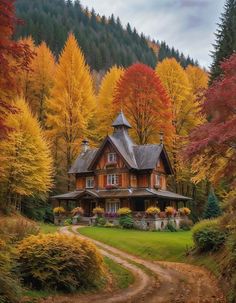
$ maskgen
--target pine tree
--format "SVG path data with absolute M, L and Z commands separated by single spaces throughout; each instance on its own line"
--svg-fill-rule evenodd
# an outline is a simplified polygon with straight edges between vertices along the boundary
M 221 209 L 219 205 L 219 202 L 213 190 L 211 190 L 211 192 L 209 194 L 208 199 L 206 204 L 205 209 L 203 216 L 204 219 L 208 219 L 217 217 L 221 215 Z
M 223 60 L 229 58 L 232 54 L 232 53 L 236 51 L 236 0 L 226 0 L 224 11 L 220 19 L 220 23 L 219 23 L 217 31 L 215 34 L 216 40 L 213 53 L 212 52 L 213 62 L 211 68 L 211 83 L 215 79 L 222 73 L 222 68 L 221 70 L 220 64 Z
M 79 152 L 81 140 L 90 135 L 91 130 L 89 125 L 94 114 L 95 104 L 94 94 L 92 80 L 89 69 L 85 62 L 85 59 L 81 50 L 78 45 L 76 40 L 73 34 L 70 34 L 59 60 L 55 75 L 55 84 L 52 92 L 51 97 L 47 103 L 47 126 L 50 130 L 49 134 L 54 142 L 54 154 L 56 166 L 62 168 L 62 174 L 66 175 L 72 164 Z M 68 190 L 70 190 L 70 179 L 68 179 Z

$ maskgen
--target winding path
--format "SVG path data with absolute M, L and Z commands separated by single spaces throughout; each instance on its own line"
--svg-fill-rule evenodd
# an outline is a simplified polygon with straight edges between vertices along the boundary
M 135 277 L 135 283 L 126 289 L 117 291 L 110 293 L 105 292 L 101 294 L 82 296 L 78 302 L 87 303 L 93 301 L 97 303 L 105 302 L 109 303 L 120 302 L 133 302 L 137 303 L 141 302 L 150 303 L 224 303 L 226 302 L 222 293 L 217 284 L 216 279 L 205 270 L 199 267 L 182 263 L 164 262 L 156 262 L 148 261 L 124 252 L 120 250 L 87 237 L 81 235 L 78 231 L 78 226 L 73 226 L 70 232 L 67 227 L 61 228 L 59 232 L 70 235 L 76 235 L 84 239 L 88 239 L 97 245 L 102 255 L 106 256 L 125 267 L 133 273 Z

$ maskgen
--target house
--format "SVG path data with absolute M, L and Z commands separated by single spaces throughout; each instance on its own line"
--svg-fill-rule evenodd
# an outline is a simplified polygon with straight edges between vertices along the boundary
M 76 190 L 74 191 L 52 197 L 60 205 L 64 203 L 68 204 L 70 201 L 74 201 L 74 206 L 82 206 L 85 212 L 85 216 L 90 217 L 94 208 L 99 205 L 104 208 L 106 213 L 115 213 L 121 207 L 128 207 L 134 212 L 143 212 L 150 206 L 157 205 L 161 210 L 170 205 L 178 208 L 179 204 L 184 205 L 190 198 L 175 193 L 167 190 L 167 176 L 173 174 L 173 170 L 165 148 L 163 144 L 158 144 L 136 145 L 129 135 L 129 130 L 131 126 L 122 112 L 121 112 L 115 120 L 112 125 L 114 129 L 113 134 L 107 136 L 104 140 L 99 148 L 90 149 L 88 140 L 83 140 L 82 151 L 68 173 L 75 176 Z

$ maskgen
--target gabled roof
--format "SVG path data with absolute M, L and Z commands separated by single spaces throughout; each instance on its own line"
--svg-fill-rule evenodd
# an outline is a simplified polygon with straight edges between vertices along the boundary
M 120 126 L 124 126 L 128 128 L 131 128 L 131 126 L 129 122 L 127 120 L 122 111 L 121 111 L 115 120 L 112 125 L 114 127 Z
M 76 160 L 72 166 L 68 173 L 70 174 L 79 173 L 84 173 L 88 172 L 88 168 L 90 164 L 94 158 L 98 150 L 99 149 L 89 149 L 86 151 L 81 153 Z
M 151 170 L 155 168 L 160 157 L 164 164 L 167 174 L 172 174 L 173 172 L 165 147 L 161 144 L 136 145 L 129 136 L 127 128 L 131 127 L 129 123 L 122 112 L 121 112 L 116 119 L 113 124 L 115 129 L 112 135 L 107 136 L 104 140 L 102 144 L 99 149 L 90 149 L 85 152 L 81 153 L 76 160 L 69 172 L 73 174 L 77 173 L 81 173 L 92 172 L 95 164 L 99 159 L 104 149 L 105 145 L 109 142 L 113 147 L 118 154 L 122 157 L 128 168 L 138 170 Z M 123 127 L 117 127 L 119 126 L 125 126 Z

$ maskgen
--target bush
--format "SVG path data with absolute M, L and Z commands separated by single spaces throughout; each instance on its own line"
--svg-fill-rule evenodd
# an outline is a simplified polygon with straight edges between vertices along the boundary
M 189 208 L 185 207 L 179 209 L 178 210 L 180 214 L 180 215 L 185 216 L 186 216 L 190 215 L 191 211 Z
M 6 243 L 4 241 L 0 240 L 0 302 L 3 303 L 18 303 L 20 298 L 21 292 L 19 282 L 12 272 L 12 262 L 10 259 L 10 257 Z
M 122 215 L 119 219 L 119 224 L 124 228 L 129 229 L 133 228 L 134 224 L 134 220 L 133 220 L 132 216 L 128 215 Z
M 38 236 L 31 236 L 23 240 L 17 247 L 17 260 L 19 272 L 23 282 L 26 286 L 41 290 L 55 290 L 67 292 L 73 292 L 81 288 L 85 289 L 93 287 L 96 287 L 104 274 L 103 259 L 95 247 L 91 242 L 74 237 L 58 234 L 41 234 Z
M 175 211 L 175 209 L 171 206 L 167 206 L 165 209 L 165 213 L 167 216 L 171 216 L 174 215 Z
M 105 222 L 107 223 L 103 226 L 109 228 L 115 227 L 114 226 L 114 224 L 109 222 Z
M 106 223 L 107 222 L 105 218 L 103 217 L 98 217 L 97 219 L 96 217 L 95 223 L 96 221 L 96 225 L 100 226 L 104 226 Z
M 118 212 L 118 215 L 122 216 L 123 215 L 127 215 L 131 214 L 131 212 L 130 208 L 126 207 L 125 207 L 118 209 L 117 214 Z
M 211 251 L 209 250 L 215 251 L 219 249 L 224 243 L 226 238 L 226 231 L 219 225 L 218 220 L 214 219 L 215 220 L 204 220 L 198 223 L 194 226 L 192 230 L 193 232 L 193 239 L 196 246 L 199 250 L 204 251 Z
M 168 222 L 165 228 L 165 230 L 167 230 L 171 232 L 177 232 L 177 230 L 175 226 L 172 222 Z
M 180 229 L 187 231 L 191 229 L 193 225 L 193 224 L 192 220 L 188 219 L 183 219 L 185 220 L 181 220 L 179 224 Z
M 72 220 L 73 219 L 69 218 L 64 221 L 64 225 L 67 226 L 72 225 Z
M 20 241 L 24 238 L 29 235 L 34 235 L 38 234 L 40 229 L 38 225 L 34 222 L 23 217 L 19 216 L 20 217 L 9 217 L 0 219 L 0 235 L 1 239 L 5 239 L 8 242 L 14 243 Z

